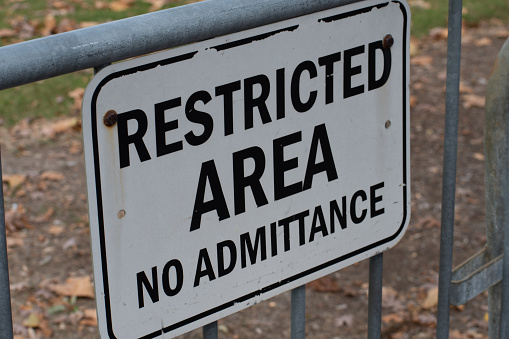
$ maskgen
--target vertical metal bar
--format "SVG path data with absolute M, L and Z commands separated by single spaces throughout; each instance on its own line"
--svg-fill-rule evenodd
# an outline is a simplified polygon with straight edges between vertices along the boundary
M 5 215 L 3 192 L 3 188 L 0 191 L 0 338 L 4 338 L 9 339 L 13 338 L 12 316 L 9 281 L 8 264 L 6 238 Z M 1 153 L 0 156 L 0 183 L 2 182 L 1 159 Z
M 445 339 L 449 337 L 450 303 L 450 289 L 452 274 L 453 239 L 454 231 L 455 191 L 457 154 L 458 116 L 461 44 L 462 12 L 462 0 L 449 0 L 449 17 L 447 61 L 446 102 L 443 176 L 442 201 L 440 257 L 439 282 L 439 290 L 437 320 L 437 339 Z
M 381 253 L 370 258 L 369 265 L 369 284 L 368 307 L 368 339 L 381 339 L 381 325 L 382 303 L 383 270 L 383 254 Z
M 487 226 L 487 239 L 486 252 L 487 260 L 492 260 L 503 253 L 509 253 L 509 108 L 509 38 L 502 48 L 496 61 L 487 87 L 485 113 L 485 131 L 484 135 L 485 151 L 486 218 Z M 509 334 L 509 282 L 509 260 L 503 260 L 503 281 L 488 289 L 489 317 L 489 339 L 506 338 Z M 505 234 L 505 239 L 500 234 Z
M 217 321 L 204 326 L 203 327 L 203 338 L 206 339 L 217 339 L 218 337 L 218 325 Z
M 291 339 L 305 339 L 305 285 L 296 288 L 291 291 Z

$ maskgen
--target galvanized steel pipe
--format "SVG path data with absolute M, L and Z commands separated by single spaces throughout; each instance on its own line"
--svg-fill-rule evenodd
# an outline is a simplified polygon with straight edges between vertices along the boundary
M 463 0 L 449 0 L 449 15 L 447 59 L 446 101 L 445 114 L 445 126 L 443 168 L 442 206 L 439 279 L 439 289 L 437 317 L 437 339 L 445 339 L 449 337 L 450 301 L 450 290 L 452 274 L 453 241 L 454 229 L 454 224 L 457 152 L 459 97 L 460 63 L 461 57 L 462 1 Z
M 488 261 L 503 253 L 509 253 L 509 203 L 509 38 L 503 46 L 497 58 L 488 84 L 486 96 L 484 144 L 485 150 L 486 215 L 487 229 L 487 251 Z M 489 339 L 507 338 L 509 333 L 509 260 L 505 260 L 504 254 L 503 269 L 503 281 L 489 289 Z
M 138 16 L 42 38 L 7 46 L 0 48 L 0 90 L 126 59 L 243 30 L 311 13 L 361 1 L 363 0 L 256 0 L 210 0 Z
M 13 338 L 12 316 L 11 311 L 10 289 L 9 284 L 8 264 L 7 255 L 6 234 L 4 206 L 3 190 L 0 190 L 0 337 L 7 339 Z M 0 182 L 2 182 L 1 163 L 1 155 L 0 158 Z

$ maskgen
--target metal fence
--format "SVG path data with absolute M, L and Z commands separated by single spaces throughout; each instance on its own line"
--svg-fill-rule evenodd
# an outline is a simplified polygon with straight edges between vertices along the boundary
M 153 13 L 0 48 L 0 90 L 89 68 L 99 69 L 106 64 L 142 55 L 303 15 L 363 0 L 238 0 L 234 2 L 226 0 L 210 0 L 203 2 Z M 486 249 L 453 272 L 452 267 L 458 119 L 462 13 L 462 0 L 449 0 L 449 21 L 444 154 L 443 189 L 437 339 L 449 338 L 449 304 L 462 304 L 489 287 L 490 338 L 509 338 L 509 261 L 503 262 L 503 249 L 509 247 L 509 237 L 502 241 L 501 232 L 509 233 L 509 224 L 505 217 L 509 212 L 509 196 L 508 183 L 509 138 L 507 133 L 509 118 L 509 39 L 504 46 L 488 89 L 486 124 L 486 173 L 495 173 L 495 177 L 486 177 L 487 195 L 488 245 Z M 13 338 L 10 298 L 3 195 L 0 191 L 0 338 Z M 383 253 L 370 258 L 369 282 L 368 339 L 381 338 Z M 305 286 L 292 290 L 291 315 L 291 334 L 294 339 L 305 338 Z M 203 338 L 218 338 L 217 321 L 203 328 Z M 495 126 L 501 130 L 494 131 Z

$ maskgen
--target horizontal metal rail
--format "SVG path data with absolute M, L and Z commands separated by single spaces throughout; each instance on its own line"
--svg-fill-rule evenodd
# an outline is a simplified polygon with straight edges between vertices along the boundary
M 295 17 L 360 1 L 363 0 L 257 0 L 209 0 L 207 1 L 169 9 L 68 32 L 25 42 L 6 46 L 0 48 L 0 90 L 25 84 L 130 58 L 243 30 Z

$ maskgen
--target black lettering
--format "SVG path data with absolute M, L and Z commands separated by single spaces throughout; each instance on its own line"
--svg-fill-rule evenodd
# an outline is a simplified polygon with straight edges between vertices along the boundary
M 130 144 L 134 144 L 138 155 L 141 162 L 146 161 L 151 159 L 148 151 L 143 139 L 148 127 L 148 120 L 144 111 L 138 109 L 119 114 L 118 113 L 117 128 L 119 151 L 120 168 L 128 167 L 130 165 L 129 146 Z M 138 126 L 136 132 L 130 135 L 128 133 L 128 120 L 136 120 Z
M 333 84 L 334 67 L 334 63 L 341 60 L 341 52 L 339 52 L 318 58 L 318 62 L 320 66 L 325 66 L 325 104 L 329 104 L 333 102 L 334 95 Z
M 286 160 L 284 158 L 284 147 L 301 141 L 302 139 L 301 132 L 297 132 L 280 138 L 274 139 L 273 144 L 274 182 L 274 199 L 279 200 L 302 191 L 302 182 L 296 182 L 287 186 L 285 186 L 284 176 L 285 172 L 298 167 L 298 158 L 293 158 Z
M 308 71 L 311 79 L 317 77 L 317 71 L 316 67 L 313 62 L 309 61 L 305 61 L 297 66 L 292 76 L 291 83 L 291 98 L 293 106 L 297 112 L 303 113 L 311 109 L 315 102 L 317 97 L 317 91 L 311 91 L 308 99 L 306 102 L 302 102 L 300 95 L 300 82 L 302 73 L 306 70 Z
M 391 58 L 391 48 L 384 48 L 381 40 L 369 44 L 368 59 L 368 90 L 373 90 L 378 88 L 382 86 L 386 83 L 388 79 L 390 74 L 392 61 Z M 383 53 L 384 65 L 383 71 L 380 79 L 376 80 L 376 51 L 379 50 Z
M 218 277 L 224 276 L 232 272 L 236 264 L 237 258 L 237 254 L 236 247 L 234 242 L 230 240 L 226 240 L 217 244 L 217 250 L 218 272 Z M 227 267 L 225 267 L 225 248 L 228 248 L 229 252 L 230 261 Z
M 146 275 L 144 271 L 137 273 L 137 282 L 138 296 L 139 308 L 144 308 L 144 297 L 143 288 L 144 286 L 149 295 L 153 303 L 157 302 L 159 301 L 158 286 L 157 272 L 157 268 L 155 265 L 152 269 L 152 285 Z
M 216 210 L 219 220 L 223 220 L 230 217 L 224 194 L 221 185 L 215 164 L 213 160 L 210 160 L 202 164 L 195 201 L 191 223 L 190 232 L 200 228 L 202 214 L 215 210 Z M 208 182 L 212 193 L 212 200 L 205 202 L 205 191 L 207 182 Z
M 156 144 L 157 155 L 158 157 L 174 152 L 178 151 L 183 149 L 183 145 L 182 141 L 179 141 L 168 144 L 166 144 L 166 132 L 178 128 L 178 121 L 177 119 L 166 122 L 165 115 L 165 111 L 175 107 L 179 107 L 181 104 L 181 97 L 155 104 L 155 122 Z
M 352 76 L 362 73 L 362 69 L 360 65 L 352 67 L 352 57 L 361 54 L 365 52 L 365 46 L 363 45 L 351 49 L 345 50 L 344 53 L 345 60 L 344 61 L 344 84 L 343 88 L 344 92 L 344 98 L 352 97 L 359 94 L 364 93 L 364 85 L 360 85 L 352 88 Z
M 309 215 L 309 210 L 306 210 L 297 214 L 287 217 L 283 219 L 279 220 L 279 226 L 283 226 L 284 232 L 284 244 L 285 252 L 290 249 L 290 239 L 289 224 L 294 221 L 298 220 L 299 222 L 298 226 L 299 230 L 299 245 L 301 246 L 305 244 L 305 217 Z
M 282 69 L 278 69 L 276 72 L 276 115 L 277 119 L 281 119 L 285 117 L 285 70 L 283 67 Z
M 255 242 L 254 247 L 252 244 L 251 239 L 248 232 L 240 235 L 241 249 L 241 267 L 244 268 L 247 266 L 247 260 L 246 251 L 249 255 L 251 265 L 255 264 L 257 256 L 258 248 L 260 248 L 260 260 L 263 261 L 267 258 L 266 247 L 266 239 L 265 226 L 256 229 Z
M 266 101 L 269 95 L 270 91 L 270 82 L 267 76 L 263 75 L 256 75 L 258 76 L 251 77 L 244 80 L 244 98 L 245 120 L 245 130 L 249 129 L 253 127 L 253 123 L 254 107 L 257 107 L 263 124 L 268 123 L 272 121 L 268 110 L 266 105 Z M 260 95 L 256 98 L 253 97 L 253 88 L 255 84 L 261 85 L 261 91 Z
M 245 212 L 245 187 L 251 187 L 255 201 L 258 207 L 268 204 L 268 201 L 261 185 L 260 180 L 265 168 L 265 157 L 263 151 L 260 147 L 252 147 L 233 153 L 233 170 L 234 192 L 234 203 L 235 215 Z M 246 176 L 244 162 L 248 158 L 254 159 L 254 169 L 252 174 Z
M 241 84 L 240 80 L 231 83 L 216 87 L 215 92 L 216 97 L 222 95 L 224 98 L 224 122 L 225 136 L 233 134 L 233 127 L 234 129 L 233 120 L 233 92 L 237 91 L 241 89 Z
M 335 215 L 340 223 L 341 229 L 346 229 L 347 227 L 347 201 L 346 196 L 342 196 L 342 208 L 340 211 L 338 204 L 336 200 L 332 200 L 330 203 L 330 234 L 335 233 Z
M 278 223 L 274 222 L 270 224 L 271 232 L 271 256 L 273 257 L 277 255 L 277 224 Z
M 199 286 L 201 278 L 206 276 L 209 278 L 209 282 L 216 279 L 212 265 L 210 259 L 208 252 L 206 248 L 204 248 L 200 250 L 199 255 L 194 283 L 194 287 L 195 287 Z M 205 263 L 205 267 L 202 271 L 202 267 Z
M 326 226 L 325 220 L 321 206 L 317 206 L 314 211 L 311 228 L 309 242 L 315 241 L 314 240 L 315 234 L 319 232 L 321 232 L 323 237 L 327 236 L 328 232 Z
M 191 122 L 199 124 L 203 126 L 203 130 L 202 134 L 198 135 L 191 131 L 185 134 L 185 138 L 188 143 L 193 146 L 197 146 L 205 143 L 210 137 L 212 133 L 213 129 L 213 120 L 211 115 L 205 112 L 200 111 L 195 108 L 196 102 L 201 101 L 206 104 L 212 99 L 209 93 L 205 91 L 199 91 L 192 94 L 187 101 L 185 107 L 185 112 L 187 119 Z
M 383 188 L 384 186 L 384 182 L 381 182 L 377 184 L 370 187 L 370 214 L 371 218 L 375 217 L 384 213 L 385 211 L 383 207 L 379 209 L 376 209 L 376 204 L 377 202 L 381 202 L 383 198 L 382 195 L 377 196 L 376 193 L 377 190 Z
M 361 213 L 361 217 L 357 216 L 356 206 L 356 202 L 359 197 L 360 197 L 363 202 L 367 199 L 367 195 L 366 194 L 363 190 L 358 190 L 352 197 L 350 204 L 350 212 L 352 221 L 356 224 L 358 224 L 362 222 L 365 218 L 367 214 L 367 210 L 363 209 Z
M 164 291 L 167 296 L 174 296 L 178 294 L 182 288 L 183 284 L 183 269 L 182 265 L 179 260 L 173 259 L 166 263 L 163 269 L 162 278 L 162 282 Z M 176 284 L 175 288 L 171 288 L 170 283 L 170 274 L 169 272 L 172 267 L 175 269 L 176 277 Z
M 314 129 L 306 171 L 303 186 L 303 191 L 311 188 L 314 175 L 315 175 L 321 172 L 326 172 L 327 178 L 329 182 L 338 178 L 338 176 L 326 128 L 324 123 L 315 127 Z M 319 163 L 316 163 L 316 159 L 318 144 L 320 144 L 320 148 L 323 156 L 323 161 Z

